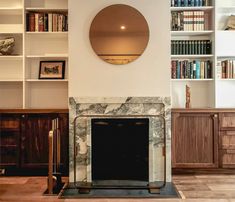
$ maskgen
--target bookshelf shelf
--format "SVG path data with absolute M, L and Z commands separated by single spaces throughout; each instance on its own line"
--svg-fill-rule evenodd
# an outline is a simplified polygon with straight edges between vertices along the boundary
M 235 10 L 235 6 L 221 6 L 217 8 L 219 9 L 217 10 L 222 11 L 226 11 L 224 12 L 232 10 L 233 12 Z
M 213 55 L 171 55 L 171 58 L 174 59 L 195 59 L 200 58 L 198 59 L 203 58 L 211 58 L 215 56 Z
M 212 6 L 202 6 L 200 7 L 171 7 L 171 11 L 189 11 L 198 10 L 203 11 L 212 10 L 215 8 Z
M 176 82 L 182 82 L 191 81 L 196 82 L 209 81 L 214 81 L 214 79 L 171 79 L 171 81 Z
M 199 68 L 200 74 L 199 79 L 171 79 L 172 95 L 172 107 L 184 107 L 185 103 L 185 88 L 186 84 L 191 87 L 192 107 L 215 107 L 215 103 L 214 99 L 215 95 L 213 88 L 216 82 L 214 69 L 215 63 L 215 46 L 214 44 L 216 32 L 214 24 L 215 6 L 215 0 L 207 1 L 207 6 L 176 7 L 171 7 L 170 10 L 172 12 L 171 19 L 171 24 L 172 30 L 196 30 L 194 31 L 171 31 L 172 43 L 172 53 L 171 58 L 172 62 L 171 65 L 172 77 L 175 78 L 175 70 L 176 74 L 180 72 L 181 76 L 176 75 L 176 78 L 187 77 L 189 70 L 197 74 Z M 190 20 L 191 24 L 187 25 L 186 22 L 189 21 L 185 16 L 189 16 Z M 187 52 L 192 54 L 183 55 L 183 53 Z M 198 24 L 203 23 L 203 28 Z M 200 16 L 195 18 L 195 15 Z
M 26 32 L 26 34 L 31 35 L 66 35 L 64 36 L 68 35 L 68 32 Z
M 8 37 L 14 37 L 15 41 L 14 52 L 8 56 L 0 56 L 0 95 L 1 93 L 0 109 L 22 109 L 45 108 L 68 108 L 68 90 L 68 31 L 61 31 L 65 29 L 65 23 L 61 29 L 61 16 L 64 16 L 68 14 L 68 0 L 0 0 L 0 39 L 4 39 Z M 58 29 L 54 29 L 55 32 L 31 32 L 27 31 L 29 20 L 27 17 L 32 13 L 53 13 L 57 18 L 55 21 L 60 18 L 60 25 L 58 21 L 57 22 Z M 65 71 L 65 79 L 58 79 L 42 80 L 38 79 L 40 61 L 44 61 L 42 60 L 51 61 L 63 60 L 66 62 Z M 35 22 L 35 30 L 37 25 L 39 31 L 39 22 Z M 55 98 L 58 102 L 54 102 Z M 45 18 L 43 23 L 46 23 Z
M 3 60 L 22 60 L 23 59 L 23 55 L 15 56 L 9 55 L 11 56 L 0 56 L 0 61 Z
M 23 82 L 23 79 L 0 79 L 0 82 Z
M 235 81 L 235 79 L 216 79 L 219 81 Z
M 28 7 L 24 10 L 28 11 L 32 11 L 43 12 L 57 12 L 61 13 L 64 12 L 68 12 L 68 8 L 41 8 L 37 7 L 39 8 L 34 7 L 36 8 L 30 7 Z
M 171 31 L 171 35 L 174 36 L 199 36 L 210 35 L 214 33 L 214 32 L 213 30 L 209 30 L 207 31 Z
M 68 82 L 68 79 L 47 79 L 43 80 L 37 79 L 28 79 L 25 81 L 30 82 Z
M 47 59 L 54 58 L 68 58 L 68 54 L 53 54 L 49 55 L 28 55 L 25 57 L 30 59 L 31 57 L 31 59 L 36 58 L 49 58 Z

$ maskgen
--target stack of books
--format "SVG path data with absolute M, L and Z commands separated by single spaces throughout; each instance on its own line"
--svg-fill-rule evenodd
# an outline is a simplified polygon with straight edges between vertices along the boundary
M 206 20 L 205 19 L 205 12 L 203 11 L 174 11 L 176 12 L 171 12 L 171 30 L 174 31 L 204 31 L 205 29 Z
M 235 60 L 225 60 L 223 61 L 218 61 L 217 64 L 217 78 L 222 79 L 235 79 Z
M 212 50 L 212 42 L 209 40 L 172 40 L 171 43 L 171 54 L 174 55 L 204 55 L 211 54 Z
M 174 7 L 188 7 L 199 6 L 197 7 L 204 6 L 209 6 L 209 0 L 171 0 L 171 6 Z
M 57 13 L 27 13 L 26 16 L 26 27 L 27 31 L 34 32 L 63 32 L 68 31 L 68 18 L 67 14 Z
M 196 60 L 192 61 L 186 60 L 181 61 L 179 60 L 172 60 L 171 65 L 172 79 L 208 79 L 212 78 L 212 65 L 211 61 L 204 61 Z

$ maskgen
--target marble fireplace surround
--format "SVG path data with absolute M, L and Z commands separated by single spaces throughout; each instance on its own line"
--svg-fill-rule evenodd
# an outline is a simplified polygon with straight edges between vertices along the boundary
M 69 100 L 70 138 L 70 144 L 69 148 L 70 162 L 69 168 L 70 170 L 69 178 L 70 182 L 74 182 L 74 162 L 73 158 L 74 150 L 74 117 L 81 115 L 92 115 L 92 117 L 85 117 L 77 119 L 76 124 L 76 145 L 78 149 L 76 161 L 77 166 L 76 168 L 77 176 L 76 181 L 85 182 L 92 182 L 91 171 L 92 173 L 91 164 L 91 118 L 97 118 L 96 115 L 100 117 L 104 116 L 127 116 L 127 118 L 132 118 L 139 115 L 145 115 L 149 120 L 149 182 L 163 181 L 164 177 L 164 158 L 162 154 L 162 151 L 164 139 L 163 121 L 158 117 L 153 117 L 156 115 L 164 115 L 166 122 L 166 181 L 171 183 L 171 110 L 170 112 L 171 102 L 170 97 L 92 97 L 70 97 Z M 152 117 L 148 117 L 149 114 Z

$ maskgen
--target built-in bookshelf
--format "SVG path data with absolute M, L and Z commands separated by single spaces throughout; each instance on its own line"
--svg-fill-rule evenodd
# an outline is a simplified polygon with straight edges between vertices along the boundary
M 24 9 L 23 4 L 21 0 L 10 0 L 12 1 L 4 0 L 0 0 L 0 40 L 8 38 L 14 37 L 15 41 L 15 45 L 13 53 L 10 56 L 6 55 L 0 56 L 0 93 L 1 97 L 0 102 L 0 108 L 23 108 L 23 78 L 24 56 L 23 50 L 24 38 Z
M 216 78 L 216 106 L 221 107 L 235 107 L 235 97 L 234 92 L 235 86 L 234 71 L 235 49 L 235 34 L 234 30 L 225 30 L 227 27 L 227 23 L 230 15 L 235 15 L 235 0 L 217 0 L 216 5 L 216 21 L 215 25 L 216 29 L 216 42 L 215 46 L 216 52 Z
M 217 107 L 221 108 L 228 107 L 235 107 L 235 97 L 234 93 L 235 85 L 235 68 L 234 64 L 235 58 L 235 34 L 234 30 L 225 30 L 228 19 L 230 15 L 235 15 L 235 0 L 215 0 L 207 1 L 207 4 L 203 5 L 202 6 L 200 0 L 195 0 L 200 6 L 196 5 L 192 6 L 185 6 L 182 2 L 178 4 L 178 0 L 174 1 L 175 6 L 171 6 L 171 11 L 175 16 L 179 13 L 181 20 L 178 26 L 174 26 L 175 31 L 171 30 L 172 40 L 180 42 L 179 49 L 184 50 L 178 54 L 173 51 L 171 57 L 172 63 L 178 62 L 178 68 L 181 66 L 183 70 L 178 69 L 178 76 L 173 71 L 177 72 L 171 64 L 172 74 L 172 93 L 173 107 L 185 107 L 185 86 L 187 85 L 191 87 L 191 97 L 192 107 L 196 108 L 211 107 Z M 183 47 L 186 40 L 207 40 L 211 42 L 211 52 L 206 54 L 188 54 Z M 190 72 L 191 68 L 185 69 L 185 66 L 180 63 L 188 63 L 192 62 L 193 64 L 205 62 L 203 61 L 210 61 L 212 69 L 211 78 L 205 78 L 205 67 L 203 67 L 204 71 L 204 76 L 200 66 L 200 76 L 198 71 L 199 78 L 193 77 L 188 78 L 184 76 L 185 72 Z M 199 20 L 202 24 L 204 21 L 207 27 L 200 31 L 198 30 L 184 30 L 185 27 L 184 22 L 186 23 L 186 27 L 188 26 L 192 28 L 197 20 L 197 16 L 193 19 L 191 18 L 195 11 L 197 15 L 197 11 L 202 11 L 207 15 L 207 19 L 201 20 L 199 15 Z M 193 23 L 189 26 L 187 23 Z M 171 22 L 171 28 L 173 25 L 171 20 Z M 185 16 L 188 19 L 184 19 Z M 196 73 L 195 66 L 194 69 Z
M 8 56 L 0 56 L 0 92 L 1 96 L 0 103 L 0 108 L 5 109 L 3 108 L 13 109 L 18 108 L 22 109 L 41 108 L 68 108 L 68 28 L 67 24 L 68 8 L 68 0 L 0 0 L 0 12 L 1 16 L 0 21 L 0 39 L 11 37 L 15 37 L 15 43 L 14 52 Z M 39 79 L 39 69 L 40 61 L 65 61 L 65 74 L 64 79 L 49 79 L 47 80 Z M 36 15 L 43 16 L 43 23 L 40 28 L 33 28 L 39 31 L 29 30 L 29 15 Z M 56 25 L 56 30 L 49 30 L 48 28 L 49 23 L 47 20 L 49 14 L 54 17 L 55 22 L 50 22 L 50 26 Z M 39 22 L 34 21 L 37 25 Z
M 176 0 L 171 2 L 171 60 L 172 104 L 173 107 L 185 107 L 185 89 L 186 85 L 191 86 L 191 101 L 192 107 L 214 107 L 214 92 L 213 88 L 214 84 L 214 60 L 215 56 L 214 43 L 214 36 L 215 32 L 213 20 L 215 3 L 210 1 L 199 0 L 191 1 L 186 0 L 184 1 Z

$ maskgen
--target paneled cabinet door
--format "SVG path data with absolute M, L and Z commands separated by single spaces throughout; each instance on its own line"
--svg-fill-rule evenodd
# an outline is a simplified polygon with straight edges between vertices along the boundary
M 18 115 L 0 114 L 0 168 L 13 167 L 19 167 L 19 155 L 20 151 L 19 146 L 19 142 L 21 130 L 20 123 L 20 116 Z
M 59 124 L 61 135 L 61 158 L 62 164 L 64 169 L 67 169 L 68 159 L 68 121 L 67 114 L 59 114 L 61 115 L 55 114 L 30 114 L 26 115 L 22 115 L 22 124 L 21 147 L 21 168 L 47 168 L 48 164 L 48 134 L 52 127 L 52 121 L 54 118 L 59 117 Z
M 218 115 L 211 113 L 173 113 L 172 132 L 172 162 L 173 168 L 212 168 L 218 167 L 218 128 Z

